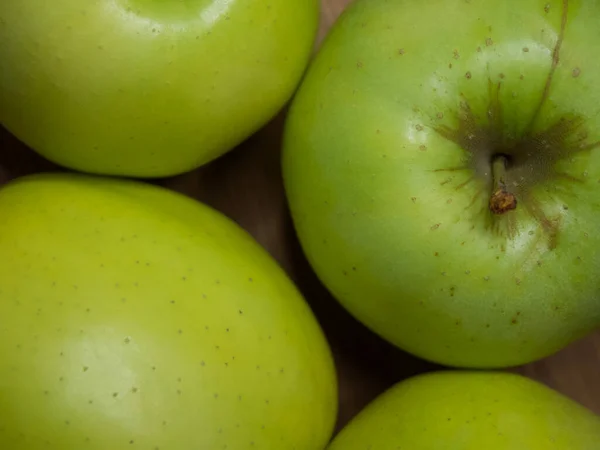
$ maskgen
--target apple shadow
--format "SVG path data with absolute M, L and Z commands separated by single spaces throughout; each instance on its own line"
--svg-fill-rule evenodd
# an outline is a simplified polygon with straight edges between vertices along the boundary
M 0 125 L 0 186 L 16 178 L 27 175 L 43 172 L 49 172 L 66 171 L 66 170 L 49 161 L 31 149 Z

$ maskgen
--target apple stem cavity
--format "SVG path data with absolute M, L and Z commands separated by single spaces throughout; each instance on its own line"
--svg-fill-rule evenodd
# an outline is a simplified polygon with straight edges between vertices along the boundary
M 493 188 L 492 194 L 489 201 L 489 208 L 492 213 L 496 215 L 500 215 L 516 208 L 517 204 L 517 200 L 515 195 L 508 191 L 505 179 L 506 179 L 507 166 L 509 162 L 508 157 L 502 154 L 497 154 L 492 159 L 492 166 Z

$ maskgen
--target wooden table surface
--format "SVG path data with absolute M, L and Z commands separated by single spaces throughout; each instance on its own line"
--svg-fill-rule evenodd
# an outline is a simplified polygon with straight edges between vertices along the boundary
M 401 352 L 372 334 L 346 313 L 330 296 L 310 269 L 295 238 L 285 200 L 280 176 L 279 148 L 284 111 L 272 122 L 230 153 L 199 170 L 172 178 L 158 181 L 158 183 L 196 198 L 217 208 L 247 229 L 280 263 L 300 287 L 322 324 L 334 353 L 339 372 L 340 404 L 338 428 L 342 426 L 372 399 L 394 383 L 407 377 L 436 367 Z M 520 368 L 516 370 L 547 384 L 600 414 L 600 330 L 549 358 Z M 0 129 L 0 184 L 17 176 L 40 171 L 58 169 L 25 147 L 4 130 Z M 328 29 L 351 0 L 322 0 L 322 20 L 319 38 L 320 43 Z

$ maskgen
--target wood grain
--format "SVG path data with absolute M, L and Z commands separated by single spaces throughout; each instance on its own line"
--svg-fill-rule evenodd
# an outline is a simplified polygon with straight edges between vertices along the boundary
M 279 164 L 281 133 L 285 110 L 272 122 L 227 155 L 200 169 L 180 176 L 157 181 L 157 183 L 210 204 L 232 218 L 245 228 L 275 257 L 301 289 L 311 305 L 324 329 L 333 350 L 339 374 L 340 398 L 338 429 L 377 395 L 396 382 L 409 376 L 436 368 L 432 365 L 404 353 L 381 340 L 346 313 L 331 297 L 317 279 L 305 259 L 296 240 L 284 197 Z M 600 414 L 600 331 L 572 345 L 550 358 L 515 370 L 547 384 Z M 4 130 L 0 129 L 0 183 L 24 174 L 60 169 L 39 157 Z M 319 43 L 350 0 L 323 0 Z

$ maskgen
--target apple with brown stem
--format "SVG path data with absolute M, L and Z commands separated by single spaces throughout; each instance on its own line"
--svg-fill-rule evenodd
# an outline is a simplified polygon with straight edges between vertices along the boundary
M 286 125 L 283 159 L 285 185 L 296 228 L 308 259 L 325 285 L 354 316 L 387 340 L 420 357 L 453 367 L 507 367 L 526 363 L 548 356 L 600 326 L 600 88 L 599 29 L 600 3 L 563 0 L 429 0 L 422 2 L 403 0 L 358 0 L 344 12 L 313 62 L 291 108 Z

